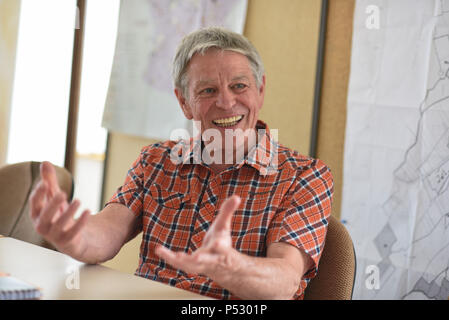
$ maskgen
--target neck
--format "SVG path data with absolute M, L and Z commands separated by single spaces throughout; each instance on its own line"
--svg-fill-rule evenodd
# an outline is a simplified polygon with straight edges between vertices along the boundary
M 216 174 L 218 174 L 233 165 L 227 164 L 210 164 L 209 166 L 212 171 Z
M 213 144 L 206 144 L 203 149 L 203 161 L 206 160 L 206 161 L 213 172 L 218 173 L 236 164 L 242 163 L 247 156 L 249 151 L 256 145 L 257 139 L 252 140 L 248 139 L 244 143 L 239 145 L 234 148 L 224 149 L 213 149 Z

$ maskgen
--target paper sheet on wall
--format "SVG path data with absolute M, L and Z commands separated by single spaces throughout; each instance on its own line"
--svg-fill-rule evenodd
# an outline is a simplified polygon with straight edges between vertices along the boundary
M 348 98 L 342 213 L 342 219 L 353 238 L 358 259 L 356 282 L 354 292 L 354 299 L 448 299 L 449 295 L 449 0 L 357 0 L 355 10 L 351 70 Z M 379 28 L 372 27 L 370 14 L 374 13 L 369 6 L 379 9 Z M 372 266 L 378 269 L 379 280 L 378 287 L 373 283 L 376 279 Z
M 194 30 L 208 26 L 221 26 L 239 33 L 243 32 L 246 15 L 247 0 L 174 0 L 170 1 L 150 0 L 122 0 L 121 5 L 116 49 L 102 125 L 109 130 L 137 136 L 165 140 L 170 138 L 170 134 L 175 128 L 192 129 L 192 125 L 184 116 L 173 92 L 174 87 L 171 75 L 171 64 L 177 47 L 182 37 Z

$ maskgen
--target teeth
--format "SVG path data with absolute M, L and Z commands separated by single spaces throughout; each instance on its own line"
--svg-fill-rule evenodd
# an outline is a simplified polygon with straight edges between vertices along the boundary
M 220 125 L 226 124 L 226 125 L 237 122 L 243 118 L 243 117 L 241 114 L 240 116 L 236 116 L 227 118 L 219 119 L 212 121 L 216 124 Z

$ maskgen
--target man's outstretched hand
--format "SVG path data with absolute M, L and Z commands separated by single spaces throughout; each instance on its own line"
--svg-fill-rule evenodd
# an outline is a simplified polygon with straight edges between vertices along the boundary
M 30 198 L 30 215 L 36 231 L 59 250 L 74 257 L 80 256 L 85 249 L 85 244 L 81 238 L 81 232 L 90 215 L 88 210 L 84 211 L 77 221 L 73 219 L 74 215 L 80 206 L 80 202 L 76 200 L 69 204 L 67 201 L 67 196 L 64 192 L 60 190 L 55 169 L 50 162 L 43 162 L 40 168 L 41 180 L 33 191 Z
M 206 234 L 202 246 L 190 255 L 183 252 L 174 252 L 162 246 L 156 247 L 156 254 L 166 261 L 169 264 L 176 268 L 183 270 L 188 273 L 201 274 L 206 275 L 213 278 L 232 267 L 233 255 L 238 252 L 232 247 L 231 226 L 232 216 L 239 206 L 241 200 L 238 196 L 234 195 L 224 201 L 220 209 L 217 217 Z

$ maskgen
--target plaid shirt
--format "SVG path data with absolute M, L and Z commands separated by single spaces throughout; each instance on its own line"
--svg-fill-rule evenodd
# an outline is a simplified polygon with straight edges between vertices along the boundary
M 318 263 L 323 249 L 331 207 L 333 188 L 333 180 L 329 169 L 322 161 L 303 156 L 275 142 L 263 122 L 259 121 L 257 126 L 265 129 L 259 142 L 241 163 L 215 174 L 204 164 L 193 161 L 195 154 L 191 147 L 177 165 L 170 156 L 175 147 L 183 144 L 172 141 L 150 145 L 143 148 L 139 157 L 128 172 L 124 185 L 120 187 L 108 203 L 121 203 L 133 211 L 141 223 L 143 235 L 140 251 L 140 257 L 136 275 L 169 284 L 173 286 L 220 299 L 234 299 L 238 298 L 206 276 L 191 274 L 173 268 L 155 254 L 156 245 L 163 245 L 171 250 L 191 253 L 199 248 L 223 201 L 235 193 L 242 198 L 240 206 L 233 216 L 231 234 L 233 247 L 242 253 L 256 257 L 264 257 L 268 246 L 275 242 L 288 243 L 302 250 L 313 259 L 314 265 L 303 277 L 294 298 L 302 300 L 307 283 L 316 275 Z

